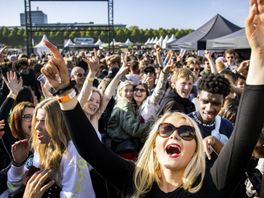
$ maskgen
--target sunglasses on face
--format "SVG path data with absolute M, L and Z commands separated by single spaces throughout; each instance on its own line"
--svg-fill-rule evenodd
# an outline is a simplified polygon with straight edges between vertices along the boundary
M 25 114 L 22 116 L 22 120 L 23 119 L 26 121 L 31 121 L 32 119 L 32 115 L 30 114 Z
M 146 92 L 146 90 L 144 89 L 139 88 L 135 88 L 134 91 L 135 92 Z
M 161 123 L 158 128 L 158 132 L 161 137 L 166 137 L 164 138 L 171 136 L 172 133 L 174 133 L 174 131 L 177 131 L 179 137 L 184 140 L 186 141 L 190 141 L 196 137 L 195 132 L 195 128 L 191 126 L 187 125 L 183 125 L 179 127 L 175 127 L 174 125 L 167 123 Z
M 190 68 L 191 71 L 199 71 L 199 68 Z
M 85 77 L 85 74 L 79 73 L 75 74 L 76 76 L 82 78 L 80 77 Z

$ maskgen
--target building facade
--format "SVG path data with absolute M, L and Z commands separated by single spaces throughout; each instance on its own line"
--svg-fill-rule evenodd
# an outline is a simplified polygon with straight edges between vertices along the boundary
M 38 8 L 38 6 L 36 11 L 31 11 L 31 18 L 33 27 L 35 25 L 46 24 L 48 23 L 47 16 L 47 15 L 40 10 Z M 21 26 L 25 26 L 25 13 L 20 13 L 20 22 Z

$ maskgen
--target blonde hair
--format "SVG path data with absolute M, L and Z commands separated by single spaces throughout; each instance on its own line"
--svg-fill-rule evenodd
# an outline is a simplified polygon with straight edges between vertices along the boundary
M 183 119 L 191 126 L 195 127 L 196 137 L 196 151 L 185 169 L 184 174 L 182 180 L 182 187 L 186 190 L 191 193 L 195 193 L 199 191 L 202 186 L 205 173 L 205 157 L 202 139 L 199 128 L 195 122 L 191 118 L 184 114 L 177 112 L 172 113 L 167 113 L 162 116 L 154 125 L 141 151 L 140 151 L 134 174 L 134 178 L 135 192 L 133 197 L 139 197 L 144 194 L 148 192 L 151 188 L 154 182 L 158 184 L 161 183 L 160 176 L 160 165 L 155 152 L 154 151 L 155 142 L 157 135 L 158 126 L 167 118 L 172 116 L 178 119 Z
M 185 68 L 178 68 L 180 69 L 175 69 L 173 74 L 171 78 L 171 83 L 173 83 L 174 84 L 178 79 L 183 78 L 187 80 L 192 80 L 193 83 L 194 79 L 194 75 L 193 74 L 189 69 Z
M 63 117 L 62 112 L 56 99 L 54 98 L 47 98 L 41 102 L 36 106 L 32 122 L 32 148 L 39 153 L 40 163 L 40 169 L 52 169 L 56 173 L 58 172 L 60 164 L 61 159 L 64 152 L 67 148 L 70 138 L 69 133 L 65 124 Z M 45 128 L 50 137 L 50 142 L 47 144 L 40 144 L 37 137 L 36 126 L 36 116 L 39 109 L 44 110 L 46 114 L 45 117 Z
M 225 69 L 225 66 L 223 62 L 217 62 L 215 65 L 217 72 L 219 73 Z
M 98 110 L 94 113 L 97 113 L 99 111 L 102 104 L 103 99 L 103 95 L 101 91 L 101 90 L 98 89 L 94 87 L 92 87 L 91 90 L 91 92 L 89 96 L 88 97 L 88 98 L 84 104 L 83 108 L 86 113 L 87 111 L 85 110 L 89 107 L 87 107 L 89 98 L 90 98 L 93 93 L 98 93 L 100 98 L 100 104 Z M 92 114 L 91 116 L 93 116 Z
M 131 85 L 133 88 L 134 85 L 132 81 L 127 80 L 122 82 L 121 82 L 118 87 L 117 90 L 117 100 L 122 99 L 120 98 L 124 98 L 121 96 L 121 92 L 124 87 Z

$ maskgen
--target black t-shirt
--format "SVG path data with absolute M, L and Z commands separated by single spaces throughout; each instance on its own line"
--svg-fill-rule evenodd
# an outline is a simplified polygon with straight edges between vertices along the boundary
M 243 92 L 238 113 L 238 118 L 232 134 L 229 140 L 222 150 L 214 164 L 210 169 L 207 165 L 207 169 L 202 187 L 198 193 L 191 194 L 183 189 L 179 188 L 170 193 L 163 193 L 158 186 L 154 183 L 151 190 L 146 195 L 146 197 L 205 197 L 212 197 L 217 198 L 230 196 L 243 176 L 255 145 L 258 139 L 264 120 L 264 105 L 263 101 L 264 97 L 264 85 L 260 85 L 252 86 L 246 85 Z M 73 141 L 80 155 L 108 181 L 112 184 L 126 196 L 132 196 L 134 188 L 133 181 L 133 176 L 135 168 L 135 164 L 132 162 L 124 160 L 105 147 L 99 140 L 93 127 L 83 112 L 79 104 L 73 110 L 65 111 L 63 112 Z

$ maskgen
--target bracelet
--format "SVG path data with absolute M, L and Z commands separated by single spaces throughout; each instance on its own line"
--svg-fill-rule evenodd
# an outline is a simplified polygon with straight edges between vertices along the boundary
M 66 87 L 59 89 L 55 89 L 51 87 L 50 89 L 49 87 L 49 91 L 53 96 L 60 95 L 69 90 L 73 88 L 75 88 L 76 82 L 74 81 L 70 81 L 70 82 Z
M 57 96 L 57 99 L 59 103 L 64 103 L 68 102 L 72 99 L 77 95 L 77 92 L 74 88 L 68 95 L 62 96 Z
M 12 93 L 8 95 L 10 97 L 14 99 L 15 100 L 17 96 L 16 94 Z
M 95 78 L 87 78 L 87 82 L 90 83 L 88 82 L 93 83 L 94 79 Z
M 20 167 L 24 165 L 27 159 L 21 163 L 18 163 L 13 160 L 12 161 L 12 165 L 14 165 L 16 167 Z

